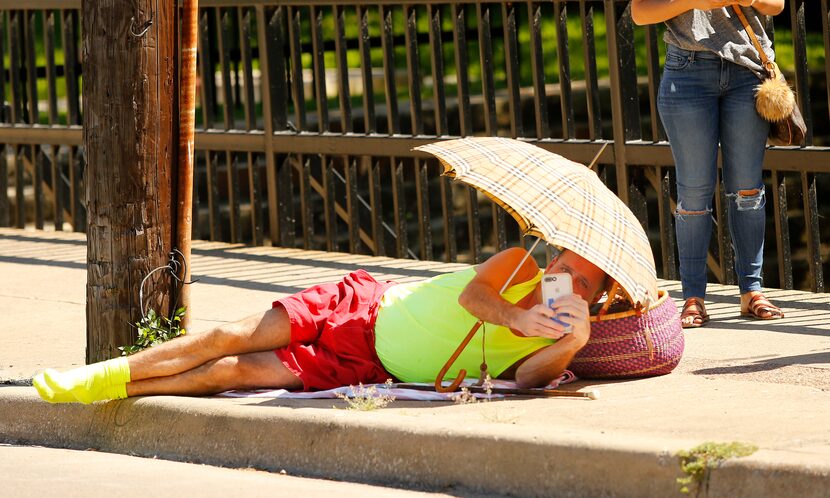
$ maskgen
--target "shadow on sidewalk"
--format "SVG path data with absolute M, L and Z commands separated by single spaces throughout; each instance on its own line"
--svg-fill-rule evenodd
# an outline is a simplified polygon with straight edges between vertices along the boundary
M 830 351 L 825 352 L 815 353 L 801 355 L 777 357 L 760 360 L 748 364 L 734 365 L 719 367 L 705 368 L 691 371 L 690 373 L 698 375 L 738 374 L 758 372 L 775 370 L 784 367 L 795 365 L 830 364 Z

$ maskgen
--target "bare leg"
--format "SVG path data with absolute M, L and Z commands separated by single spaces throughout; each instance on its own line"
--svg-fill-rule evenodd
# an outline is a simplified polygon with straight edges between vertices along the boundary
M 234 387 L 244 387 L 249 380 L 258 387 L 282 386 L 289 387 L 301 387 L 301 382 L 279 362 L 273 351 L 290 343 L 290 324 L 287 313 L 281 306 L 231 324 L 223 325 L 203 333 L 186 336 L 151 348 L 126 358 L 122 357 L 82 367 L 63 373 L 48 369 L 33 378 L 33 384 L 43 399 L 52 403 L 69 402 L 91 403 L 99 400 L 124 398 L 130 393 L 169 393 L 196 394 L 222 391 Z M 234 360 L 235 355 L 244 355 L 262 351 L 270 361 Z M 143 390 L 134 383 L 150 379 L 162 387 Z M 261 364 L 265 367 L 260 375 L 250 366 Z M 184 373 L 204 365 L 202 369 L 190 375 Z M 133 390 L 126 389 L 129 382 Z
M 194 396 L 214 394 L 232 389 L 274 388 L 299 389 L 303 387 L 302 381 L 286 368 L 272 351 L 268 351 L 229 356 L 211 360 L 204 364 L 191 370 L 170 376 L 153 378 L 127 383 L 127 396 L 158 395 L 190 395 Z
M 205 332 L 184 336 L 145 350 L 128 357 L 131 381 L 176 375 L 198 367 L 212 360 L 229 356 L 255 352 L 271 351 L 287 345 L 290 341 L 290 324 L 288 316 L 283 307 L 279 306 L 265 312 L 251 316 L 236 322 L 222 325 Z

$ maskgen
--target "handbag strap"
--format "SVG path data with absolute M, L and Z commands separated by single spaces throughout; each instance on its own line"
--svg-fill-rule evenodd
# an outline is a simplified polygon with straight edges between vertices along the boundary
M 737 15 L 750 39 L 758 52 L 762 65 L 768 72 L 773 79 L 776 76 L 775 63 L 769 60 L 769 59 L 762 47 L 753 29 L 742 11 L 739 7 L 733 5 L 732 8 Z

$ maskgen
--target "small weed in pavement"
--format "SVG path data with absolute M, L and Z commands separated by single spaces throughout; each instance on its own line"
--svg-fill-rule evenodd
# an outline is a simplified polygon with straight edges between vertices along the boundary
M 680 466 L 685 476 L 677 479 L 681 494 L 690 494 L 690 485 L 695 485 L 697 496 L 704 482 L 708 488 L 708 483 L 710 470 L 717 468 L 726 459 L 748 456 L 757 451 L 758 447 L 754 445 L 737 442 L 724 443 L 706 442 L 688 450 L 682 450 L 677 453 L 680 462 Z
M 462 387 L 460 392 L 456 393 L 451 396 L 452 401 L 456 404 L 462 405 L 467 404 L 473 404 L 478 402 L 474 394 L 470 392 L 467 387 Z
M 460 391 L 451 396 L 451 400 L 456 404 L 460 404 L 460 405 L 477 403 L 479 401 L 471 391 L 466 387 L 462 387 Z M 489 402 L 492 394 L 493 384 L 492 380 L 489 374 L 486 374 L 482 382 L 482 388 L 486 397 L 483 398 L 482 402 Z
M 361 382 L 358 387 L 350 386 L 353 396 L 340 393 L 335 394 L 338 398 L 344 400 L 348 405 L 348 409 L 360 411 L 369 411 L 385 407 L 395 400 L 395 396 L 391 394 L 382 394 L 375 385 L 365 386 Z M 382 389 L 388 390 L 392 384 L 392 379 L 387 379 Z

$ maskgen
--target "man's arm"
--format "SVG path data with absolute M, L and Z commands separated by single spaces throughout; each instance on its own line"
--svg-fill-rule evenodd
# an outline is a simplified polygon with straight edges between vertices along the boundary
M 578 351 L 584 347 L 590 336 L 590 319 L 588 303 L 578 295 L 575 294 L 557 299 L 554 310 L 559 314 L 559 319 L 567 322 L 571 327 L 572 332 L 562 337 L 555 343 L 536 352 L 520 365 L 515 374 L 515 379 L 519 388 L 526 388 L 543 387 L 562 374 Z
M 711 10 L 733 5 L 751 7 L 764 15 L 777 15 L 784 9 L 784 0 L 633 0 L 631 7 L 633 21 L 639 25 L 653 24 L 665 21 L 692 9 L 703 10 Z
M 561 375 L 568 366 L 576 354 L 585 344 L 572 335 L 568 335 L 552 345 L 538 351 L 521 364 L 516 371 L 515 378 L 517 387 L 521 389 L 544 387 L 548 385 L 555 379 Z
M 476 268 L 476 275 L 468 284 L 459 296 L 458 303 L 476 317 L 490 323 L 506 326 L 519 331 L 528 336 L 537 336 L 557 339 L 563 335 L 564 326 L 549 319 L 556 316 L 556 312 L 539 304 L 527 310 L 506 301 L 499 292 L 526 253 L 523 249 L 511 248 L 494 255 Z M 512 285 L 531 280 L 540 270 L 532 258 L 527 258 L 511 282 Z
M 477 274 L 465 288 L 459 297 L 459 303 L 473 315 L 490 323 L 507 326 L 529 336 L 536 336 L 557 339 L 556 343 L 538 351 L 526 359 L 516 370 L 515 378 L 518 386 L 524 388 L 545 386 L 562 373 L 574 356 L 587 342 L 590 334 L 589 305 L 580 295 L 574 294 L 557 299 L 552 309 L 539 304 L 527 309 L 511 304 L 501 297 L 499 291 L 527 251 L 515 248 L 500 252 L 476 268 Z M 527 259 L 511 282 L 511 286 L 529 280 L 539 272 L 533 259 Z M 552 321 L 555 316 L 560 322 Z M 570 330 L 570 334 L 565 334 L 566 329 Z

